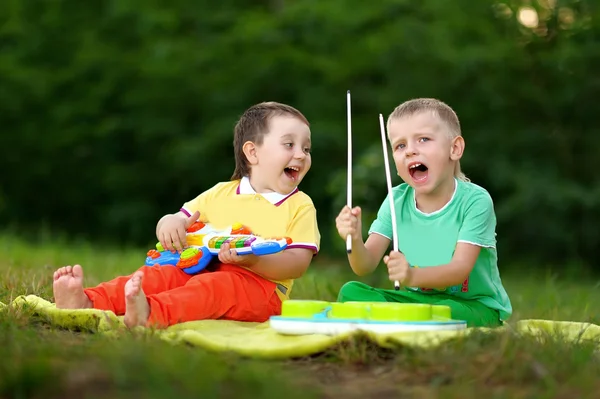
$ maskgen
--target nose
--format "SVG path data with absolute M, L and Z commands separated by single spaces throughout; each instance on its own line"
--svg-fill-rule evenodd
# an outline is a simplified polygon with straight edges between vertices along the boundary
M 305 158 L 307 154 L 305 153 L 304 149 L 298 147 L 294 153 L 294 158 L 299 159 L 303 159 Z
M 414 146 L 412 145 L 408 145 L 407 143 L 407 146 L 404 152 L 405 152 L 406 157 L 408 157 L 416 155 L 416 150 Z

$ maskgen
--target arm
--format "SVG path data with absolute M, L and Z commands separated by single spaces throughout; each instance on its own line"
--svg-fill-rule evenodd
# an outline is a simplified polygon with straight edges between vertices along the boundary
M 299 279 L 307 270 L 313 258 L 313 251 L 309 249 L 299 248 L 287 249 L 281 252 L 275 254 L 256 257 L 252 255 L 247 255 L 255 258 L 255 263 L 249 267 L 258 274 L 268 279 L 275 280 Z
M 352 241 L 352 252 L 347 256 L 351 267 L 355 274 L 359 276 L 363 276 L 373 272 L 376 268 L 381 260 L 390 243 L 389 239 L 379 234 L 374 233 L 373 235 L 371 233 L 364 244 L 361 239 Z
M 233 264 L 246 267 L 251 269 L 258 274 L 268 279 L 275 280 L 280 280 L 295 279 L 300 277 L 305 273 L 311 262 L 314 254 L 313 250 L 304 248 L 289 248 L 285 250 L 274 254 L 258 256 L 252 254 L 244 255 L 238 255 L 235 250 L 230 248 L 229 243 L 226 243 L 221 246 L 218 257 L 221 262 L 227 264 Z
M 454 255 L 448 264 L 440 265 L 435 267 L 419 268 L 410 268 L 407 274 L 407 279 L 402 283 L 408 286 L 413 287 L 433 288 L 442 289 L 463 283 L 467 279 L 473 268 L 481 250 L 481 247 L 473 244 L 458 242 Z
M 307 202 L 296 210 L 288 225 L 284 235 L 292 238 L 292 243 L 282 252 L 275 254 L 258 257 L 257 262 L 250 268 L 267 278 L 275 280 L 283 280 L 300 278 L 307 270 L 313 258 L 319 249 L 320 239 L 316 215 L 316 210 L 312 202 L 307 198 Z
M 390 208 L 389 204 L 390 198 L 388 194 L 379 209 L 376 218 L 370 227 L 369 232 L 369 236 L 364 244 L 362 240 L 362 226 L 361 215 L 362 211 L 360 207 L 356 207 L 351 210 L 345 207 L 337 218 L 336 223 L 339 231 L 344 238 L 348 230 L 352 236 L 352 252 L 347 256 L 351 267 L 355 274 L 362 276 L 371 273 L 375 270 L 389 246 L 393 235 L 391 221 Z
M 310 204 L 299 208 L 287 229 L 285 236 L 291 237 L 293 241 L 285 250 L 274 254 L 260 256 L 252 255 L 237 255 L 235 249 L 231 249 L 228 243 L 223 244 L 219 253 L 219 260 L 223 263 L 235 264 L 249 268 L 258 274 L 268 279 L 277 280 L 295 279 L 301 277 L 306 271 L 319 248 L 320 238 L 316 217 L 316 211 L 311 202 Z

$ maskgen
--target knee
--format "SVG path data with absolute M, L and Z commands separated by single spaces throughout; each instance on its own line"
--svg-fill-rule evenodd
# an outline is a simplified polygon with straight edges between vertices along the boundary
M 351 281 L 346 283 L 340 288 L 337 301 L 339 302 L 356 301 L 364 295 L 360 295 L 360 292 L 363 292 L 370 287 L 368 287 L 363 283 L 355 281 Z

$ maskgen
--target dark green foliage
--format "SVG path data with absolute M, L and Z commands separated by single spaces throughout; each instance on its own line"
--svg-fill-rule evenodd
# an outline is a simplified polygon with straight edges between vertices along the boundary
M 0 222 L 37 231 L 41 223 L 77 236 L 103 240 L 119 239 L 144 244 L 152 242 L 156 220 L 217 182 L 228 179 L 233 171 L 232 130 L 237 117 L 252 103 L 271 99 L 297 106 L 311 120 L 314 146 L 313 167 L 302 188 L 313 197 L 317 207 L 325 252 L 343 253 L 344 246 L 333 230 L 335 216 L 345 201 L 346 131 L 345 94 L 349 88 L 353 95 L 355 204 L 363 206 L 365 218 L 372 217 L 386 193 L 381 153 L 378 114 L 388 115 L 398 103 L 413 97 L 437 97 L 452 105 L 460 116 L 468 148 L 461 164 L 468 176 L 491 191 L 496 203 L 501 259 L 532 258 L 541 264 L 576 259 L 592 262 L 600 233 L 600 184 L 595 174 L 600 168 L 596 102 L 600 87 L 597 70 L 600 65 L 598 7 L 592 1 L 559 1 L 552 10 L 533 0 L 541 21 L 537 30 L 524 27 L 516 18 L 521 2 L 407 0 L 257 2 L 184 0 L 149 2 L 132 0 L 46 1 L 3 0 L 0 4 L 0 121 L 4 150 L 0 162 Z

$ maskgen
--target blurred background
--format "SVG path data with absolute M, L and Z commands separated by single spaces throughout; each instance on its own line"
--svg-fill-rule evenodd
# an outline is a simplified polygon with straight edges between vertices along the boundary
M 247 107 L 260 101 L 279 101 L 298 107 L 310 120 L 313 139 L 313 166 L 301 187 L 316 202 L 324 257 L 343 258 L 346 244 L 336 234 L 334 218 L 346 201 L 346 91 L 351 89 L 354 157 L 354 204 L 363 206 L 365 231 L 387 193 L 377 114 L 387 116 L 400 103 L 414 97 L 437 97 L 452 106 L 459 115 L 467 145 L 462 167 L 472 181 L 488 189 L 495 201 L 501 267 L 599 269 L 595 260 L 600 234 L 600 152 L 599 116 L 600 68 L 600 1 L 592 0 L 491 1 L 487 0 L 326 0 L 209 1 L 205 0 L 1 0 L 0 5 L 0 127 L 3 151 L 0 157 L 0 223 L 4 231 L 33 241 L 55 237 L 113 245 L 149 246 L 155 243 L 154 229 L 157 220 L 219 181 L 230 179 L 234 166 L 232 139 L 234 122 Z

